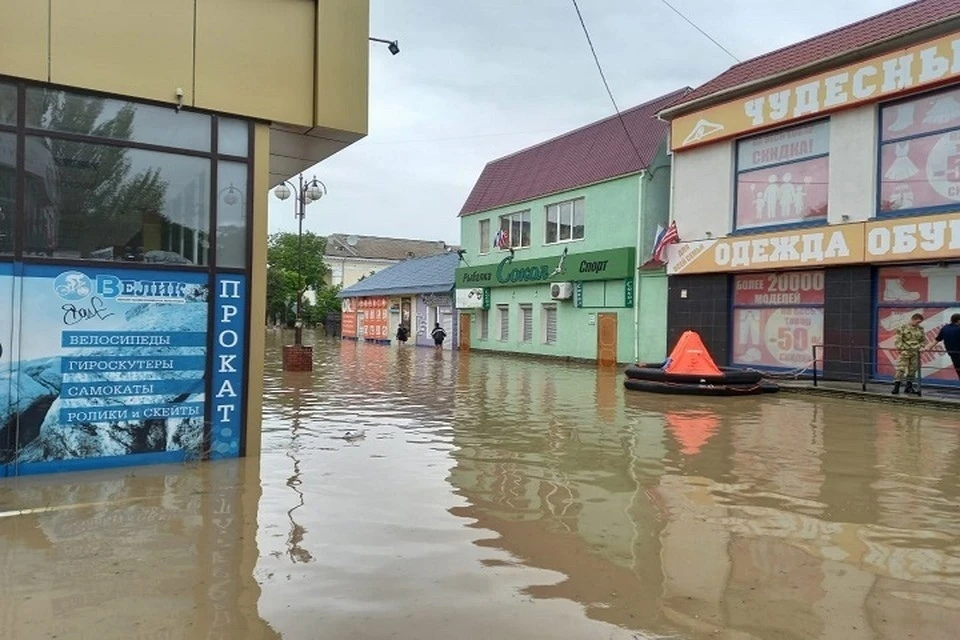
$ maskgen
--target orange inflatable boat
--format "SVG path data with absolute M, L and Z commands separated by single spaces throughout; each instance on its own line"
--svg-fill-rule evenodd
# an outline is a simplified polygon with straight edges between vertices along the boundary
M 663 363 L 628 366 L 625 371 L 625 387 L 632 390 L 668 394 L 682 394 L 718 396 L 725 395 L 744 395 L 775 392 L 780 389 L 776 384 L 762 381 L 762 375 L 756 371 L 717 367 L 698 334 L 688 330 L 681 337 L 667 360 Z

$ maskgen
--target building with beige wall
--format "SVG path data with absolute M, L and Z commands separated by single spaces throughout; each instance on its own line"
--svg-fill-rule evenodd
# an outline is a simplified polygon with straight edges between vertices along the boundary
M 85 0 L 61 1 L 0 0 L 0 220 L 0 400 L 0 476 L 47 471 L 194 458 L 259 454 L 268 189 L 362 138 L 367 131 L 369 1 L 365 0 Z M 122 385 L 121 372 L 136 372 L 137 386 Z
M 673 168 L 671 211 L 682 242 L 670 248 L 668 320 L 671 342 L 688 328 L 700 331 L 712 353 L 724 364 L 808 372 L 814 363 L 830 377 L 860 379 L 862 372 L 879 379 L 890 378 L 898 360 L 894 331 L 916 313 L 924 314 L 929 341 L 960 307 L 960 75 L 960 22 L 954 1 L 921 0 L 739 64 L 681 98 L 659 115 L 670 121 Z M 921 368 L 925 379 L 956 384 L 958 375 L 946 352 L 925 353 Z

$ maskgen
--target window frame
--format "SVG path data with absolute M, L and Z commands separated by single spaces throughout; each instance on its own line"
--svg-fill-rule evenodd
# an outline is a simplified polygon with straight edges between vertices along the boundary
M 541 307 L 542 345 L 551 346 L 557 345 L 558 340 L 558 305 L 555 303 L 543 303 Z M 553 326 L 554 338 L 551 342 L 549 338 L 550 331 L 549 324 L 549 319 L 552 314 L 554 327 Z
M 533 313 L 533 305 L 530 303 L 522 303 L 518 305 L 520 316 L 520 342 L 523 344 L 529 344 L 533 343 L 534 330 L 533 327 L 534 322 Z
M 502 249 L 497 246 L 498 251 L 503 251 L 527 249 L 532 246 L 532 221 L 530 208 L 498 216 L 499 223 L 498 232 L 503 228 L 504 220 L 509 220 L 508 228 L 510 243 L 508 248 Z M 521 231 L 520 238 L 521 244 L 514 244 L 514 235 L 512 229 L 515 217 L 519 217 Z M 525 221 L 529 226 L 529 231 L 525 236 L 523 233 L 523 225 Z M 523 240 L 527 240 L 527 244 L 522 244 Z
M 248 274 L 251 268 L 253 204 L 254 152 L 255 124 L 253 120 L 203 109 L 183 108 L 184 112 L 207 116 L 210 120 L 210 144 L 208 150 L 199 150 L 154 143 L 123 140 L 90 134 L 58 131 L 37 126 L 26 126 L 26 96 L 28 89 L 61 92 L 87 99 L 111 100 L 129 104 L 170 109 L 169 103 L 49 83 L 41 83 L 0 75 L 0 83 L 15 88 L 17 114 L 15 124 L 0 124 L 0 131 L 12 133 L 16 136 L 16 165 L 14 183 L 15 209 L 12 214 L 13 251 L 0 255 L 0 260 L 11 260 L 37 264 L 59 264 L 93 268 L 114 268 L 150 270 L 195 271 Z M 206 261 L 202 264 L 189 264 L 117 260 L 63 256 L 27 255 L 23 249 L 28 219 L 25 203 L 26 176 L 25 171 L 26 141 L 27 137 L 33 137 L 126 149 L 150 151 L 205 159 L 210 164 L 208 198 Z M 217 167 L 221 160 L 246 165 L 246 193 L 242 193 L 246 227 L 245 232 L 245 258 L 243 266 L 218 266 L 216 258 L 217 214 L 221 195 L 216 187 L 218 183 Z M 247 127 L 247 154 L 243 156 L 221 153 L 217 144 L 220 119 L 244 122 Z
M 876 110 L 875 161 L 875 173 L 876 179 L 874 213 L 875 218 L 889 218 L 931 215 L 956 211 L 960 205 L 960 201 L 932 206 L 913 206 L 901 209 L 883 210 L 884 176 L 883 155 L 884 149 L 908 142 L 943 136 L 953 132 L 960 134 L 960 122 L 951 127 L 942 127 L 919 133 L 890 137 L 884 141 L 884 112 L 888 109 L 893 109 L 907 103 L 919 103 L 937 95 L 954 94 L 955 98 L 960 98 L 960 84 L 954 84 L 879 103 Z
M 486 255 L 490 253 L 492 242 L 490 232 L 492 226 L 489 218 L 478 220 L 478 255 Z M 484 241 L 484 226 L 486 226 L 486 241 Z
M 829 206 L 830 160 L 829 145 L 832 124 L 831 117 L 827 116 L 785 126 L 780 128 L 738 138 L 733 143 L 733 164 L 731 228 L 731 235 L 756 234 L 789 229 L 825 226 L 829 224 Z M 822 217 L 763 225 L 740 226 L 738 211 L 740 204 L 739 188 L 741 175 L 819 160 L 827 159 L 827 210 Z M 741 169 L 740 156 L 741 145 L 752 140 L 785 133 L 807 127 L 814 127 L 824 125 L 826 129 L 826 137 L 827 151 L 792 160 L 763 164 L 747 169 Z
M 544 205 L 544 246 L 550 246 L 560 244 L 566 244 L 584 241 L 586 226 L 585 195 Z M 570 231 L 570 237 L 566 239 L 560 238 L 560 232 L 563 224 L 562 207 L 567 204 L 571 205 L 569 225 Z M 583 224 L 579 227 L 582 229 L 580 238 L 575 236 L 578 203 L 581 207 L 581 213 L 583 217 Z M 548 235 L 552 224 L 556 227 L 556 239 L 551 241 Z M 557 212 L 557 219 L 555 223 L 550 223 L 550 212 L 553 207 Z
M 497 304 L 498 316 L 498 342 L 505 343 L 509 341 L 510 328 L 509 325 L 509 304 Z
M 480 309 L 478 315 L 479 332 L 478 339 L 481 341 L 489 341 L 489 310 L 485 309 Z

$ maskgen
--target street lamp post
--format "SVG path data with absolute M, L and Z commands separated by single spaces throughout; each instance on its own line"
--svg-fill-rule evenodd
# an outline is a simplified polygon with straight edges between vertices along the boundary
M 306 206 L 321 199 L 327 192 L 326 186 L 315 177 L 306 183 L 300 173 L 298 187 L 288 181 L 284 181 L 275 188 L 274 193 L 280 201 L 286 201 L 292 194 L 295 199 L 295 213 L 298 223 L 297 274 L 298 278 L 295 319 L 295 342 L 294 347 L 291 351 L 299 354 L 298 359 L 309 358 L 309 369 L 304 362 L 299 365 L 293 365 L 294 370 L 312 370 L 312 349 L 302 344 L 302 299 L 305 292 L 303 284 L 303 250 L 302 246 L 303 232 L 303 224 Z M 309 351 L 309 355 L 303 353 Z M 285 363 L 287 358 L 285 353 Z

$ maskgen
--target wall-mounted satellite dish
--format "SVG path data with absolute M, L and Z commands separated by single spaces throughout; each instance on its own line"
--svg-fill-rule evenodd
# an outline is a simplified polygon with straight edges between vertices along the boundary
M 347 236 L 346 241 L 347 244 L 352 247 L 356 246 L 358 242 L 358 238 L 356 235 L 350 234 L 352 235 Z

